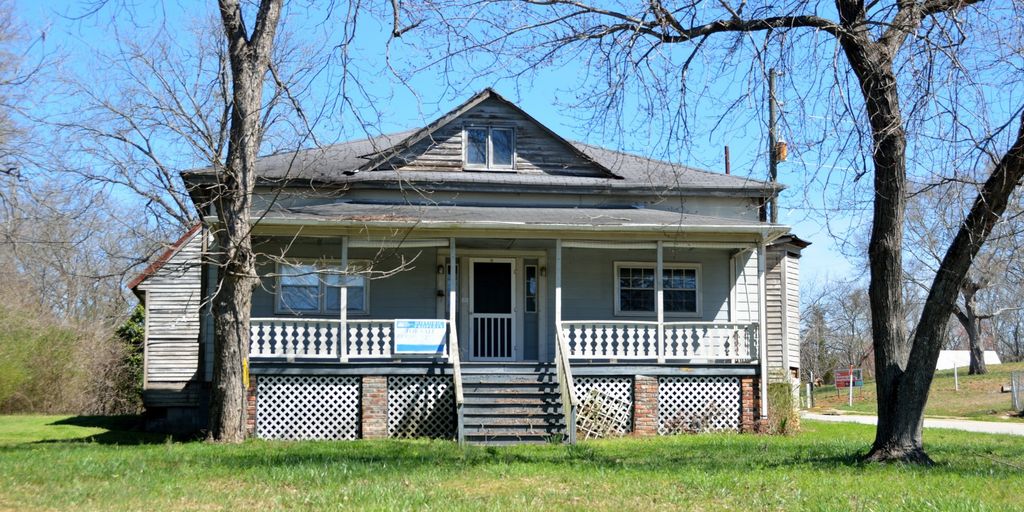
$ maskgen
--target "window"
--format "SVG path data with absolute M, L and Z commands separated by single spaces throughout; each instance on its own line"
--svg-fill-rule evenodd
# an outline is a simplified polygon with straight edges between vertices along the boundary
M 481 169 L 510 169 L 514 167 L 515 144 L 514 130 L 511 128 L 485 127 L 466 127 L 464 134 L 464 158 L 466 167 Z
M 538 283 L 537 274 L 537 265 L 525 265 L 525 312 L 530 313 L 537 313 L 537 308 Z
M 357 275 L 343 276 L 329 271 L 339 271 L 340 267 L 336 265 L 306 263 L 292 264 L 278 264 L 278 289 L 276 308 L 276 313 L 308 313 L 315 314 L 340 312 L 340 288 L 344 278 L 347 288 L 347 310 L 351 313 L 368 313 L 367 282 L 365 277 Z M 349 268 L 358 272 L 361 263 L 353 263 Z
M 655 277 L 656 265 L 652 263 L 616 263 L 615 267 L 616 281 L 615 314 L 628 314 L 656 313 L 656 296 Z M 664 310 L 667 315 L 692 316 L 699 315 L 700 309 L 698 288 L 699 272 L 699 265 L 664 264 L 662 279 Z

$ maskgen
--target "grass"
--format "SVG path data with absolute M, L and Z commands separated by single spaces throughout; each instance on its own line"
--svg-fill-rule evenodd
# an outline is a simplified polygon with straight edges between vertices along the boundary
M 1010 394 L 1000 392 L 1000 386 L 1009 384 L 1011 371 L 1024 371 L 1024 362 L 988 366 L 989 372 L 984 375 L 968 376 L 966 367 L 959 370 L 959 391 L 955 390 L 953 370 L 937 371 L 932 383 L 925 414 L 932 417 L 954 417 L 988 421 L 1007 421 L 1024 422 L 1024 418 L 1013 414 Z M 835 386 L 821 386 L 815 390 L 815 410 L 820 411 L 832 409 L 854 413 L 877 414 L 876 402 L 877 396 L 873 382 L 868 380 L 863 388 L 855 388 L 853 407 L 848 406 L 847 388 L 840 389 L 838 395 Z
M 1020 489 L 1024 489 L 1024 438 L 926 430 L 926 447 L 939 464 L 931 468 L 867 465 L 856 462 L 874 435 L 870 426 L 805 422 L 803 433 L 789 438 L 728 434 L 587 442 L 576 446 L 459 447 L 446 441 L 286 442 L 251 441 L 235 446 L 166 440 L 125 430 L 128 421 L 44 416 L 0 416 L 0 510 L 144 510 L 155 512 L 186 510 L 677 510 L 1007 510 L 1021 507 Z

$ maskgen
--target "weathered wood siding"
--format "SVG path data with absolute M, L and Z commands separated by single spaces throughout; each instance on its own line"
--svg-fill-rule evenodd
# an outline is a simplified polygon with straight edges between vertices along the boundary
M 542 173 L 579 176 L 608 177 L 605 172 L 552 135 L 539 125 L 518 111 L 495 99 L 489 99 L 474 107 L 437 130 L 429 137 L 419 142 L 386 163 L 382 168 L 389 168 L 418 171 L 443 171 L 460 172 L 464 170 L 463 153 L 463 127 L 469 125 L 504 127 L 513 127 L 515 131 L 515 171 L 521 173 Z
M 165 264 L 137 287 L 145 293 L 146 321 L 147 325 L 145 345 L 145 381 L 147 406 L 167 406 L 193 404 L 197 398 L 196 393 L 185 389 L 198 378 L 201 292 L 201 258 L 203 243 L 203 235 L 201 230 L 184 244 Z
M 781 248 L 774 250 L 769 250 L 767 254 L 766 297 L 766 323 L 768 347 L 768 360 L 770 373 L 781 374 L 800 367 L 799 257 Z
M 765 310 L 766 318 L 767 353 L 769 369 L 769 373 L 775 374 L 785 370 L 784 356 L 787 340 L 787 331 L 786 324 L 788 316 L 784 285 L 785 263 L 784 252 L 777 250 L 769 250 L 766 255 L 766 306 Z
M 801 320 L 800 309 L 800 296 L 799 257 L 787 253 L 785 260 L 785 294 L 787 306 L 787 331 L 786 335 L 789 353 L 789 366 L 796 369 L 800 369 L 800 324 Z

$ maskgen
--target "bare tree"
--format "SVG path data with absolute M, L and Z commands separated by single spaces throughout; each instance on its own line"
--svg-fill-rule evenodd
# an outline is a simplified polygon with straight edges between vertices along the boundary
M 1019 309 L 1016 298 L 1006 291 L 1018 289 L 1023 283 L 1012 269 L 1020 259 L 1023 242 L 1020 238 L 1024 228 L 1021 224 L 1020 205 L 1016 202 L 1010 207 L 1010 211 L 993 229 L 991 239 L 979 253 L 960 286 L 959 295 L 953 314 L 963 330 L 970 354 L 969 375 L 982 374 L 987 372 L 984 360 L 984 349 L 982 341 L 984 326 L 995 317 Z M 930 281 L 936 273 L 941 262 L 943 248 L 947 246 L 958 225 L 960 208 L 949 208 L 948 205 L 962 205 L 973 188 L 959 180 L 927 187 L 912 196 L 907 218 L 907 229 L 910 251 L 906 266 L 907 279 L 926 292 Z
M 1024 128 L 1013 121 L 991 128 L 984 117 L 988 101 L 976 78 L 983 72 L 997 73 L 1004 87 L 1020 81 L 1010 61 L 1021 36 L 1014 6 L 978 5 L 972 0 L 915 0 L 867 3 L 856 0 L 838 0 L 832 5 L 798 1 L 752 6 L 745 2 L 691 3 L 672 7 L 657 0 L 606 6 L 579 0 L 489 1 L 490 16 L 479 3 L 453 1 L 436 4 L 450 15 L 444 20 L 456 35 L 443 42 L 458 59 L 481 51 L 501 55 L 487 62 L 516 63 L 531 69 L 552 63 L 558 55 L 582 56 L 597 79 L 597 93 L 581 94 L 582 104 L 609 114 L 610 107 L 646 104 L 654 115 L 671 118 L 694 107 L 687 86 L 697 60 L 731 77 L 749 61 L 748 77 L 760 79 L 771 64 L 795 73 L 808 73 L 809 93 L 803 100 L 820 102 L 822 69 L 835 68 L 835 82 L 823 88 L 832 95 L 825 100 L 840 106 L 854 129 L 842 127 L 838 135 L 872 164 L 870 203 L 872 230 L 868 250 L 873 339 L 880 417 L 869 459 L 930 463 L 921 440 L 923 410 L 942 340 L 941 332 L 953 310 L 953 303 L 971 262 L 1003 211 L 1024 170 Z M 984 181 L 945 254 L 911 338 L 905 323 L 902 282 L 903 234 L 908 186 L 908 133 L 921 133 L 926 128 L 939 128 L 953 135 L 941 141 L 962 150 L 966 145 L 992 162 L 992 172 Z M 961 105 L 979 106 L 980 134 L 964 127 Z M 1006 45 L 977 43 L 969 36 L 991 33 Z M 966 58 L 974 43 L 985 47 L 990 59 Z M 939 72 L 951 87 L 937 94 Z M 623 100 L 632 89 L 640 93 L 640 99 Z M 672 53 L 673 46 L 686 48 L 681 55 Z M 852 176 L 855 183 L 866 169 Z M 704 98 L 722 91 L 709 90 Z M 1020 114 L 1019 103 L 1010 110 Z

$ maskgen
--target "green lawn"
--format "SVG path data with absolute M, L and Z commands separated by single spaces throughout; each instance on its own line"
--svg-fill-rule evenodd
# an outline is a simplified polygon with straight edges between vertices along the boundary
M 222 446 L 196 442 L 177 442 L 120 430 L 128 422 L 45 416 L 0 416 L 0 510 L 143 510 L 151 512 L 178 510 L 331 510 L 678 510 L 1004 510 L 1024 508 L 1024 439 L 943 431 L 926 431 L 927 448 L 940 465 L 932 468 L 862 465 L 856 461 L 873 436 L 870 426 L 805 422 L 803 433 L 789 438 L 731 434 L 630 439 L 580 444 L 574 447 L 554 445 L 462 449 L 449 441 L 279 442 L 251 441 L 239 446 Z
M 1009 384 L 1011 371 L 1024 371 L 1024 362 L 989 366 L 989 374 L 968 377 L 966 367 L 959 370 L 959 391 L 955 390 L 953 370 L 936 371 L 925 412 L 927 416 L 940 417 L 962 417 L 976 420 L 995 421 L 1013 421 L 1024 422 L 1024 418 L 1013 414 L 1010 394 L 1000 392 L 1000 385 Z M 840 389 L 838 395 L 834 386 L 821 386 L 815 392 L 815 411 L 821 411 L 830 409 L 869 414 L 876 414 L 876 395 L 874 382 L 867 382 L 863 388 L 855 388 L 853 408 L 848 405 L 847 388 Z

